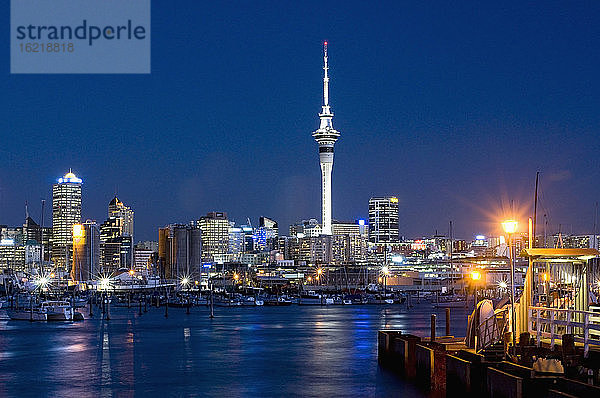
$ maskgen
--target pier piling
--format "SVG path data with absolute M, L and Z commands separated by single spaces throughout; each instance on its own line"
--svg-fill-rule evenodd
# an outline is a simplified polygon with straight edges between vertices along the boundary
M 430 320 L 431 326 L 431 335 L 430 333 L 431 338 L 431 342 L 435 342 L 436 336 L 436 316 L 435 314 L 431 314 L 431 322 Z
M 446 322 L 445 333 L 446 336 L 450 336 L 450 308 L 446 308 L 445 311 L 445 318 Z
M 165 318 L 168 318 L 168 312 L 169 302 L 169 298 L 167 295 L 165 306 Z

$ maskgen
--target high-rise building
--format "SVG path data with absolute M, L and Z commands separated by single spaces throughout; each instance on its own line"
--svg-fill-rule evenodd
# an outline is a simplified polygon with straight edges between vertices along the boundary
M 199 227 L 191 225 L 176 224 L 172 224 L 159 229 L 159 248 L 158 253 L 159 269 L 161 276 L 167 279 L 176 279 L 186 277 L 201 276 L 202 264 L 202 232 Z
M 154 252 L 158 252 L 158 241 L 139 241 L 136 245 L 136 249 L 140 249 L 147 250 Z
M 332 236 L 328 235 L 323 235 L 316 237 L 305 237 L 299 239 L 299 261 L 312 265 L 325 265 L 331 263 L 332 247 Z
M 52 260 L 56 266 L 65 270 L 71 270 L 73 243 L 73 225 L 81 223 L 82 189 L 82 179 L 78 178 L 75 174 L 70 171 L 62 178 L 59 178 L 56 184 L 53 185 L 52 233 Z
M 323 90 L 323 104 L 321 113 L 319 113 L 320 123 L 320 127 L 312 135 L 319 145 L 319 153 L 321 172 L 322 210 L 322 234 L 331 236 L 332 206 L 331 188 L 332 182 L 332 172 L 334 152 L 334 145 L 341 133 L 334 129 L 332 125 L 333 114 L 331 111 L 329 103 L 329 86 L 328 65 L 327 42 L 324 42 L 324 67 Z
M 47 227 L 42 228 L 30 217 L 28 215 L 22 229 L 22 237 L 23 243 L 29 251 L 26 256 L 26 263 L 34 267 L 38 267 L 42 265 L 42 261 L 49 261 L 50 249 L 50 241 L 51 229 Z M 38 253 L 34 253 L 36 249 Z M 41 255 L 43 250 L 43 258 Z
M 215 255 L 227 254 L 229 250 L 229 224 L 226 212 L 209 212 L 207 215 L 200 218 L 197 223 L 202 232 L 202 260 L 209 262 L 214 260 Z
M 254 232 L 256 249 L 260 251 L 269 251 L 277 249 L 278 229 L 278 223 L 270 218 L 264 217 L 259 217 L 259 226 Z
M 387 196 L 383 197 L 374 197 L 369 200 L 369 241 L 376 244 L 390 244 L 399 242 L 399 225 L 398 198 L 394 196 Z
M 0 240 L 0 270 L 10 270 L 14 272 L 19 271 L 25 271 L 25 246 L 18 244 L 14 238 L 2 237 Z
M 270 229 L 274 231 L 275 235 L 275 237 L 278 237 L 278 223 L 274 220 L 267 217 L 261 216 L 259 219 L 259 227 L 269 228 Z
M 97 277 L 99 270 L 100 248 L 100 232 L 97 222 L 88 219 L 84 224 L 74 224 L 72 233 L 73 239 L 73 259 L 71 271 L 71 278 L 75 281 L 86 281 Z
M 359 222 L 345 222 L 333 221 L 332 228 L 333 233 L 331 246 L 332 254 L 331 260 L 332 264 L 336 265 L 359 264 L 366 263 L 367 259 L 368 240 Z
M 150 273 L 154 273 L 154 267 L 155 255 L 156 253 L 151 250 L 144 249 L 136 245 L 134 249 L 134 267 L 137 272 Z
M 133 242 L 132 236 L 126 235 L 122 235 L 121 231 L 124 230 L 122 226 L 123 222 L 122 218 L 109 217 L 100 227 L 100 255 L 101 273 L 108 274 L 112 273 L 120 269 L 131 269 L 134 261 Z
M 298 223 L 290 225 L 290 237 L 297 237 L 301 238 L 306 236 L 307 237 L 315 237 L 320 236 L 323 232 L 322 225 L 318 223 L 317 219 L 311 219 L 307 220 L 303 220 Z
M 121 235 L 126 236 L 133 236 L 134 222 L 134 212 L 131 208 L 126 206 L 115 196 L 111 201 L 108 206 L 108 218 L 122 218 Z
M 253 252 L 256 247 L 256 239 L 253 228 L 248 225 L 243 225 L 236 227 L 234 222 L 229 222 L 229 230 L 228 253 L 230 255 L 232 261 L 239 261 L 242 254 Z

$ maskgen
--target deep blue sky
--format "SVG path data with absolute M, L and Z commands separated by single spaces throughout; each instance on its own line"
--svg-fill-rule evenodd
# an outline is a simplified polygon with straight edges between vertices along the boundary
M 400 233 L 411 236 L 448 231 L 448 220 L 454 220 L 456 235 L 469 238 L 478 233 L 498 233 L 497 221 L 513 200 L 521 217 L 532 202 L 535 172 L 541 171 L 541 214 L 548 213 L 551 229 L 582 233 L 592 232 L 594 203 L 600 199 L 600 141 L 600 2 L 584 2 L 396 2 L 242 2 L 152 1 L 152 75 L 9 75 L 9 5 L 2 3 L 5 16 L 0 32 L 5 39 L 0 78 L 0 224 L 21 224 L 24 217 L 23 203 L 28 199 L 33 217 L 39 219 L 39 198 L 51 199 L 51 184 L 70 167 L 84 180 L 83 217 L 104 221 L 108 202 L 115 193 L 136 211 L 136 239 L 157 239 L 156 228 L 171 222 L 187 222 L 213 210 L 227 211 L 238 224 L 265 215 L 277 219 L 285 232 L 292 221 L 320 216 L 320 176 L 317 146 L 310 134 L 318 127 L 322 85 L 322 40 L 329 40 L 332 106 L 335 126 L 342 134 L 336 146 L 333 180 L 333 212 L 336 219 L 366 218 L 369 197 L 395 193 L 400 199 Z

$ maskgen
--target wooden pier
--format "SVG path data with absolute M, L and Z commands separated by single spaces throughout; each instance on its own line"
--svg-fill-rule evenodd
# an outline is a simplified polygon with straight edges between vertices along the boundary
M 505 356 L 506 346 L 510 338 L 502 345 L 493 345 L 479 351 L 467 347 L 464 339 L 451 336 L 443 336 L 432 339 L 420 337 L 397 330 L 383 330 L 378 332 L 378 359 L 381 366 L 418 385 L 432 397 L 453 397 L 459 394 L 463 397 L 537 398 L 548 397 L 600 397 L 599 377 L 600 359 L 600 352 L 589 349 L 587 358 L 584 358 L 583 347 L 576 346 L 572 335 L 562 335 L 561 344 L 556 344 L 553 349 L 535 345 L 536 339 L 530 337 L 529 333 L 524 333 L 516 350 L 516 358 L 527 365 L 512 362 Z M 558 372 L 556 366 L 540 367 L 540 363 L 561 364 L 563 372 Z M 545 357 L 554 357 L 554 360 L 536 360 Z

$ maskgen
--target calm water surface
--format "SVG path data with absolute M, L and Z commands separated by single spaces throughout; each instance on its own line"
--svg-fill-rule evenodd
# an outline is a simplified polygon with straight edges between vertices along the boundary
M 7 320 L 5 313 L 0 312 L 0 397 L 48 396 L 53 397 L 117 396 L 121 397 L 220 396 L 232 397 L 303 396 L 388 396 L 419 397 L 423 396 L 417 389 L 377 366 L 377 329 L 398 329 L 420 335 L 428 335 L 430 313 L 438 313 L 438 334 L 443 334 L 444 312 L 422 304 L 408 311 L 405 306 L 307 306 L 244 308 L 215 308 L 216 319 L 209 319 L 207 308 L 194 308 L 189 316 L 184 309 L 169 308 L 169 319 L 164 318 L 164 309 L 153 309 L 139 317 L 136 309 L 112 308 L 110 322 L 100 320 L 97 312 L 95 317 L 78 323 L 33 323 Z M 464 309 L 452 309 L 452 334 L 463 336 L 466 325 L 466 314 Z

